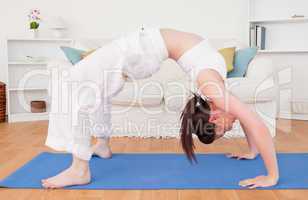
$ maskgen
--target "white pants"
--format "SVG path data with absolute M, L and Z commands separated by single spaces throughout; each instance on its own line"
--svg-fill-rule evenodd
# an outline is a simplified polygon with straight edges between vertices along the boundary
M 91 142 L 91 137 L 109 137 L 112 131 L 111 126 L 111 98 L 117 94 L 122 88 L 124 84 L 123 72 L 127 74 L 131 79 L 149 77 L 155 72 L 159 70 L 159 66 L 162 61 L 168 58 L 168 54 L 163 40 L 158 29 L 149 29 L 132 33 L 124 36 L 102 47 L 72 67 L 68 69 L 64 79 L 61 83 L 61 96 L 58 89 L 51 89 L 51 107 L 46 145 L 56 150 L 69 152 L 81 159 L 88 160 L 92 157 Z
M 51 112 L 50 110 L 48 133 L 46 145 L 56 150 L 69 152 L 84 160 L 88 160 L 92 157 L 91 144 L 91 136 L 100 137 L 109 137 L 111 133 L 111 117 L 110 113 L 111 109 L 111 98 L 119 92 L 124 85 L 124 81 L 122 77 L 122 64 L 123 58 L 122 53 L 116 45 L 112 43 L 99 49 L 89 56 L 68 70 L 66 75 L 60 85 L 61 93 L 59 96 L 59 88 L 52 89 Z

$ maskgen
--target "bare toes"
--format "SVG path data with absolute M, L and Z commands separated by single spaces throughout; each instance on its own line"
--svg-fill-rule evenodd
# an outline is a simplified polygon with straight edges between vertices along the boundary
M 53 186 L 53 184 L 52 183 L 47 180 L 49 179 L 45 180 L 44 180 L 43 184 L 42 182 L 43 187 L 47 189 L 51 189 Z
M 43 183 L 42 186 L 47 189 L 48 189 L 48 184 L 47 183 Z

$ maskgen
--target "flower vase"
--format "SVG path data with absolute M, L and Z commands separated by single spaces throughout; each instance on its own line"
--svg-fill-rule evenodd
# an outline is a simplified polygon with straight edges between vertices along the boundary
M 38 29 L 30 29 L 31 35 L 33 39 L 34 37 L 34 39 L 39 37 L 39 33 Z

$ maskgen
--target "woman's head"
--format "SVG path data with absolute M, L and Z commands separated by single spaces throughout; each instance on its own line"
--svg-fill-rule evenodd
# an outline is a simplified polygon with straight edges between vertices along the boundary
M 194 93 L 194 95 L 187 103 L 181 115 L 181 127 L 180 131 L 181 135 L 181 141 L 182 147 L 188 158 L 191 162 L 192 160 L 196 161 L 196 156 L 195 158 L 194 151 L 193 134 L 195 134 L 202 143 L 206 144 L 210 144 L 215 140 L 216 136 L 215 130 L 216 126 L 214 123 L 210 122 L 211 114 L 211 107 L 209 102 L 198 95 Z

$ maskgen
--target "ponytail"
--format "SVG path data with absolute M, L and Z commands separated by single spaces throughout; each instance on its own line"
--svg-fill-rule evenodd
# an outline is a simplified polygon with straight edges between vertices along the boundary
M 184 151 L 186 155 L 190 162 L 197 162 L 194 150 L 193 134 L 196 134 L 198 138 L 202 143 L 207 144 L 212 143 L 215 139 L 215 124 L 209 122 L 210 112 L 210 108 L 209 103 L 200 96 L 194 93 L 193 96 L 187 103 L 181 114 L 181 126 L 180 130 L 181 138 L 181 144 Z

